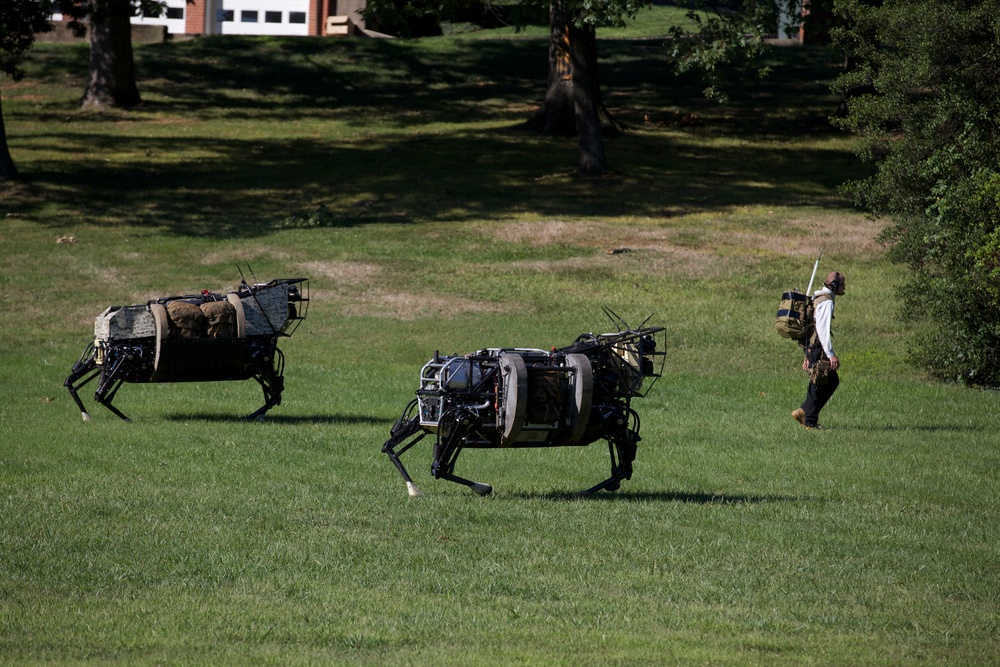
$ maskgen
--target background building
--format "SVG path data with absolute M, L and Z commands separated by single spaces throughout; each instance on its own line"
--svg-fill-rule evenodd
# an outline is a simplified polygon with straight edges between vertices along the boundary
M 183 0 L 166 0 L 166 12 L 160 17 L 137 16 L 132 19 L 134 25 L 164 26 L 170 35 L 296 35 L 305 36 L 348 35 L 364 29 L 364 21 L 358 12 L 366 6 L 365 0 L 195 0 L 190 4 Z M 53 15 L 54 22 L 63 20 L 63 16 L 58 12 Z

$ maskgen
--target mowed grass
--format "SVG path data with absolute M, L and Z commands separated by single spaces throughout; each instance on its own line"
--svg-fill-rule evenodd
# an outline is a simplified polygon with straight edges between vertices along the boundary
M 100 115 L 77 112 L 87 56 L 79 47 L 43 46 L 33 51 L 28 80 L 2 86 L 8 139 L 25 181 L 0 184 L 0 657 L 3 664 L 680 665 L 992 665 L 1000 663 L 997 395 L 929 382 L 905 363 L 909 324 L 896 317 L 892 295 L 902 275 L 873 240 L 880 226 L 849 206 L 835 186 L 862 173 L 846 138 L 828 129 L 835 56 L 822 50 L 780 49 L 771 80 L 735 90 L 731 107 L 705 103 L 696 81 L 672 79 L 655 41 L 602 40 L 604 95 L 633 131 L 607 141 L 614 174 L 597 180 L 576 177 L 574 141 L 532 136 L 517 128 L 544 93 L 546 43 L 533 39 L 471 40 L 457 37 L 410 42 L 214 39 L 137 48 L 143 107 Z M 608 326 L 600 307 L 668 327 L 666 372 L 637 407 L 643 436 L 633 478 L 616 493 L 573 497 L 608 474 L 605 447 L 465 452 L 457 472 L 495 486 L 488 499 L 430 477 L 428 444 L 405 455 L 424 497 L 412 499 L 380 448 L 433 352 L 462 353 L 489 346 L 554 347 Z M 253 383 L 125 385 L 115 403 L 135 420 L 123 423 L 83 394 L 94 419 L 84 424 L 62 385 L 104 307 L 202 289 L 231 290 L 248 262 L 258 277 L 309 276 L 313 300 L 307 321 L 283 346 L 287 359 L 285 401 L 258 424 L 239 420 L 261 403 Z M 805 285 L 820 246 L 826 247 L 821 273 L 837 267 L 848 275 L 848 294 L 838 302 L 836 333 L 843 364 L 841 389 L 823 414 L 827 432 L 804 432 L 788 416 L 806 391 L 798 349 L 770 327 L 781 289 Z

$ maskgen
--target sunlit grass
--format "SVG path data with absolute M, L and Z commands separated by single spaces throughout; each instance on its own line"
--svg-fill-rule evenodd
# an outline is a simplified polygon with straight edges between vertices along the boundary
M 471 664 L 996 665 L 1000 647 L 996 395 L 928 382 L 904 363 L 909 325 L 896 316 L 891 295 L 903 277 L 874 240 L 878 228 L 839 194 L 837 185 L 860 170 L 847 139 L 822 127 L 835 103 L 820 83 L 832 76 L 826 51 L 784 50 L 772 81 L 738 92 L 729 108 L 704 103 L 694 82 L 668 78 L 649 43 L 601 42 L 611 64 L 601 77 L 633 131 L 606 143 L 614 173 L 598 180 L 577 177 L 573 139 L 541 138 L 516 129 L 544 91 L 545 40 L 476 41 L 457 37 L 402 43 L 273 39 L 209 39 L 137 49 L 146 106 L 101 116 L 75 111 L 84 52 L 57 46 L 37 48 L 26 81 L 3 89 L 9 144 L 26 179 L 0 189 L 0 663 L 467 665 Z M 408 453 L 408 466 L 426 495 L 412 500 L 380 447 L 416 388 L 421 365 L 435 353 L 463 353 L 489 346 L 561 347 L 583 332 L 607 329 L 601 306 L 667 327 L 667 369 L 646 399 L 636 399 L 643 435 L 634 475 L 615 495 L 572 497 L 608 474 L 603 447 L 464 452 L 457 472 L 495 485 L 488 499 L 431 477 L 428 442 Z M 123 424 L 82 392 L 94 420 L 84 424 L 62 385 L 103 308 L 170 294 L 233 289 L 248 264 L 259 278 L 309 276 L 313 300 L 307 321 L 282 347 L 287 360 L 284 400 L 261 424 L 241 421 L 262 399 L 252 382 L 125 385 L 114 402 L 135 420 Z M 827 432 L 805 432 L 788 417 L 806 392 L 799 350 L 771 329 L 779 293 L 806 283 L 819 246 L 826 248 L 821 271 L 838 267 L 850 280 L 835 319 L 843 386 L 823 414 Z

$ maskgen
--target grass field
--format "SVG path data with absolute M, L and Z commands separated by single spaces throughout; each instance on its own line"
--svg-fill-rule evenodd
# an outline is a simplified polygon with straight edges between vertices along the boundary
M 22 83 L 2 85 L 9 142 L 24 181 L 0 184 L 0 664 L 517 665 L 1000 665 L 1000 578 L 997 395 L 930 382 L 905 362 L 909 325 L 895 317 L 892 295 L 902 276 L 874 240 L 878 228 L 837 192 L 838 183 L 865 173 L 850 153 L 850 139 L 828 129 L 836 58 L 825 50 L 778 49 L 771 79 L 734 91 L 730 107 L 704 102 L 697 81 L 672 79 L 657 40 L 601 42 L 603 90 L 614 112 L 633 129 L 606 146 L 615 174 L 596 180 L 578 178 L 573 140 L 536 137 L 517 128 L 544 93 L 546 46 L 535 38 L 476 40 L 460 36 L 407 42 L 215 38 L 137 48 L 143 106 L 132 112 L 82 113 L 73 106 L 83 89 L 87 51 L 75 46 L 38 46 Z M 410 452 L 410 468 L 426 495 L 412 499 L 380 448 L 393 421 L 415 392 L 420 366 L 435 352 L 460 353 L 488 346 L 554 346 L 607 326 L 600 307 L 668 327 L 666 374 L 637 407 L 644 427 L 634 476 L 620 491 L 581 499 L 570 495 L 606 477 L 604 447 L 465 452 L 457 471 L 496 488 L 487 499 L 430 477 L 428 447 Z M 246 261 L 259 277 L 309 276 L 313 299 L 307 320 L 288 341 L 285 401 L 258 424 L 238 419 L 259 406 L 259 391 L 249 383 L 126 385 L 115 403 L 135 420 L 125 424 L 91 401 L 93 420 L 84 424 L 62 385 L 104 307 L 195 290 L 232 290 Z M 841 388 L 822 415 L 828 431 L 806 432 L 788 417 L 806 391 L 799 351 L 770 328 L 781 289 L 806 283 L 818 247 L 826 247 L 821 272 L 838 267 L 849 279 L 834 325 L 843 364 Z

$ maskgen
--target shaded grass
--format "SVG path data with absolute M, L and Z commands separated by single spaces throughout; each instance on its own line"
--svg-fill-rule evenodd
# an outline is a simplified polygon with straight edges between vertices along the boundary
M 222 38 L 139 48 L 140 70 L 155 74 L 141 80 L 145 103 L 138 111 L 97 116 L 73 110 L 69 97 L 50 98 L 52 88 L 65 91 L 65 71 L 79 66 L 79 47 L 39 48 L 29 80 L 5 88 L 8 131 L 27 183 L 5 186 L 5 209 L 16 216 L 43 210 L 45 221 L 80 219 L 105 226 L 121 221 L 183 235 L 261 235 L 276 225 L 313 223 L 325 226 L 476 218 L 493 219 L 532 214 L 597 217 L 642 216 L 709 210 L 723 202 L 733 206 L 796 203 L 843 206 L 830 191 L 856 168 L 843 139 L 833 139 L 824 119 L 835 105 L 822 86 L 836 71 L 824 68 L 825 52 L 788 49 L 776 54 L 787 77 L 745 91 L 736 107 L 726 108 L 700 101 L 695 84 L 670 78 L 661 45 L 622 41 L 603 43 L 605 92 L 614 113 L 635 130 L 607 144 L 614 174 L 598 186 L 575 177 L 576 148 L 572 140 L 537 137 L 518 129 L 542 96 L 546 64 L 543 40 L 476 42 L 453 40 L 402 42 Z M 778 119 L 762 110 L 779 95 L 800 97 Z M 694 114 L 702 125 L 689 128 L 677 124 Z M 817 133 L 832 140 L 817 144 Z

